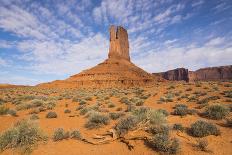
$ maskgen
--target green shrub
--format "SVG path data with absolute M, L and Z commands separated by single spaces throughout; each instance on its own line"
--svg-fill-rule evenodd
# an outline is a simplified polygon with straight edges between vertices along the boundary
M 155 150 L 169 154 L 175 154 L 179 151 L 180 147 L 180 145 L 178 139 L 174 138 L 175 139 L 170 139 L 168 135 L 164 134 L 157 134 L 153 136 L 148 142 L 150 147 L 154 149 Z
M 128 116 L 128 117 L 120 119 L 118 123 L 116 124 L 115 129 L 118 136 L 122 136 L 126 134 L 129 130 L 131 130 L 135 128 L 138 122 L 139 121 L 135 118 L 137 117 L 132 116 Z
M 38 99 L 35 99 L 31 101 L 31 103 L 33 106 L 34 107 L 38 107 L 43 105 L 43 101 Z
M 215 105 L 208 106 L 205 111 L 204 114 L 205 116 L 211 119 L 213 119 L 217 120 L 225 118 L 229 113 L 229 108 L 226 107 L 219 104 L 215 104 Z
M 90 110 L 86 107 L 82 109 L 80 109 L 80 115 L 84 115 Z
M 8 113 L 9 109 L 8 107 L 4 106 L 0 106 L 0 115 L 6 115 Z
M 85 125 L 86 128 L 91 129 L 102 127 L 104 125 L 110 124 L 109 123 L 110 120 L 108 116 L 104 115 L 103 115 L 99 113 L 93 112 L 95 113 L 90 114 L 90 117 L 89 115 L 88 120 L 86 124 Z
M 64 139 L 68 139 L 70 136 L 69 132 L 64 132 L 66 131 L 62 128 L 57 128 L 54 132 L 53 136 L 53 140 L 55 141 L 59 141 Z
M 46 118 L 57 118 L 57 116 L 56 112 L 48 112 L 46 116 Z
M 21 149 L 22 153 L 31 152 L 33 148 L 34 147 L 41 141 L 46 141 L 47 139 L 47 138 L 39 128 L 37 125 L 29 121 L 25 120 L 21 120 L 14 125 L 14 127 L 0 134 L 0 150 L 2 151 L 9 148 L 16 148 Z
M 79 130 L 75 130 L 70 133 L 70 138 L 80 140 L 82 139 L 82 136 Z
M 216 135 L 214 136 L 220 135 L 220 131 L 214 124 L 210 123 L 200 120 L 198 121 L 194 122 L 196 123 L 191 124 L 190 130 L 189 130 L 191 135 L 197 137 L 204 137 L 210 135 Z
M 67 109 L 63 112 L 66 113 L 71 113 L 71 110 Z

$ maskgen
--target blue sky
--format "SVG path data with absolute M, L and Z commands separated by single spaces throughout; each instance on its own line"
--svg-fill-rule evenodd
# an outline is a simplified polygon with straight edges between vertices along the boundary
M 124 27 L 128 30 L 130 43 L 130 53 L 133 63 L 149 72 L 159 72 L 180 67 L 185 67 L 194 70 L 204 67 L 213 66 L 228 65 L 232 64 L 232 0 L 101 0 L 36 0 L 0 0 L 0 83 L 25 84 L 33 85 L 58 79 L 64 79 L 83 70 L 96 65 L 106 59 L 108 54 L 109 38 L 108 29 L 110 25 L 120 25 Z

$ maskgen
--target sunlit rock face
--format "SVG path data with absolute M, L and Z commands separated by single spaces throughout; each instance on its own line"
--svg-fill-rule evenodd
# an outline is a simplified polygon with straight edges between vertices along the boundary
M 110 29 L 110 44 L 108 57 L 111 58 L 120 59 L 124 59 L 130 61 L 129 51 L 129 47 L 128 34 L 126 30 L 122 27 L 118 26 L 119 27 L 113 26 L 111 26 Z

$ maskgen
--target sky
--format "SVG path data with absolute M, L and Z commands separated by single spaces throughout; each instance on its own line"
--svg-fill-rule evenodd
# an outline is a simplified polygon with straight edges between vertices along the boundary
M 190 70 L 196 70 L 200 68 L 206 67 L 228 65 L 232 65 L 232 0 L 0 0 L 0 83 L 5 83 L 31 85 L 61 79 L 65 79 L 84 70 L 94 66 L 107 58 L 109 46 L 109 34 L 108 30 L 110 25 L 120 25 L 127 29 L 129 37 L 130 51 L 131 61 L 138 66 L 151 73 L 165 71 L 176 68 L 184 67 Z

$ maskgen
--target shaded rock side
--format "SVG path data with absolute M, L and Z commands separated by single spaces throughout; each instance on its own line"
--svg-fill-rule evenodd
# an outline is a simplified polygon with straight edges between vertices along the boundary
M 174 81 L 187 81 L 187 82 L 189 81 L 188 70 L 189 69 L 181 68 L 176 68 L 178 69 L 170 70 L 165 72 L 157 73 L 153 73 L 153 75 L 156 75 L 161 77 L 167 80 Z
M 174 81 L 181 81 L 183 80 L 188 82 L 189 81 L 213 81 L 228 80 L 232 80 L 232 65 L 228 65 L 230 66 L 226 66 L 212 67 L 204 68 L 194 71 L 188 71 L 188 69 L 183 68 L 179 68 L 172 70 L 167 71 L 165 72 L 157 73 L 153 73 L 153 75 L 156 75 L 161 77 L 167 80 Z
M 230 66 L 226 66 L 212 67 L 204 68 L 194 71 L 190 71 L 189 74 L 189 80 L 192 81 L 210 81 L 227 80 L 231 80 L 232 78 L 232 65 L 228 65 Z

